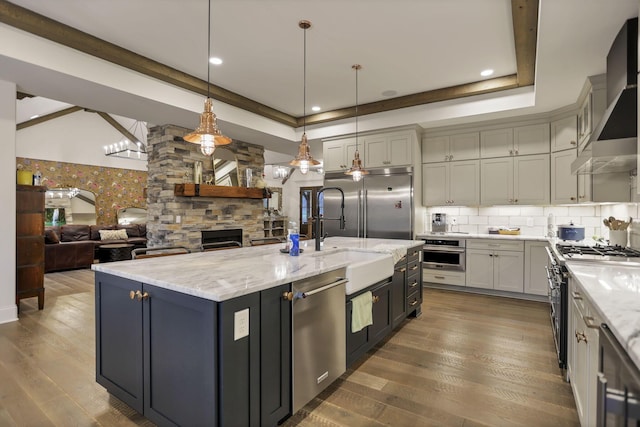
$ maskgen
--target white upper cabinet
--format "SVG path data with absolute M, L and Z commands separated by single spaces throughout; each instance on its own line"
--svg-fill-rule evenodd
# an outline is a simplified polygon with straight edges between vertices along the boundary
M 323 168 L 327 171 L 343 171 L 351 167 L 351 163 L 355 152 L 356 144 L 355 138 L 347 138 L 338 140 L 326 141 L 323 144 Z
M 521 155 L 542 154 L 550 152 L 550 137 L 549 124 L 546 123 L 539 124 L 517 127 L 513 128 L 514 140 L 514 155 Z
M 524 155 L 549 153 L 550 147 L 549 123 L 538 124 L 509 128 L 484 131 L 480 132 L 480 153 L 482 158 L 502 157 Z
M 575 115 L 551 122 L 551 151 L 554 152 L 571 149 L 577 149 L 577 119 Z
M 440 206 L 447 205 L 470 206 L 477 206 L 480 202 L 480 184 L 480 169 L 479 160 L 468 160 L 470 161 L 446 162 L 423 164 L 422 168 L 423 192 L 423 204 L 426 206 Z
M 396 133 L 366 136 L 363 138 L 364 152 L 364 163 L 366 168 L 397 166 L 406 166 L 412 164 L 412 159 L 413 139 L 410 132 L 404 133 Z
M 551 204 L 565 204 L 578 203 L 578 175 L 571 175 L 571 164 L 577 157 L 577 148 L 572 148 L 574 149 L 551 153 Z
M 481 205 L 514 204 L 531 205 L 548 204 L 550 199 L 550 159 L 548 154 L 508 157 L 481 160 Z
M 427 163 L 448 161 L 467 160 L 478 159 L 480 156 L 479 132 L 471 132 L 469 133 L 432 137 L 424 137 L 422 140 L 422 162 Z
M 513 131 L 512 127 L 507 129 L 503 129 L 484 131 L 480 132 L 480 153 L 482 158 L 504 157 L 513 155 Z

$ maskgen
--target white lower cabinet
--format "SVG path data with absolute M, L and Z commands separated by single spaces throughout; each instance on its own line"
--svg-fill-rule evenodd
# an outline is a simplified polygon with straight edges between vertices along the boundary
M 465 272 L 453 271 L 440 270 L 424 268 L 423 271 L 423 282 L 439 284 L 461 286 L 465 286 Z
M 568 340 L 568 372 L 581 426 L 596 426 L 597 393 L 597 379 L 599 360 L 599 334 L 598 330 L 601 320 L 581 291 L 573 278 L 569 280 L 569 300 L 568 307 L 569 311 Z
M 524 279 L 524 293 L 528 294 L 546 296 L 549 289 L 545 268 L 547 266 L 549 258 L 546 250 L 547 242 L 537 241 L 525 241 Z
M 470 239 L 467 241 L 466 258 L 466 286 L 512 292 L 523 292 L 524 258 L 524 245 L 522 241 L 510 241 Z

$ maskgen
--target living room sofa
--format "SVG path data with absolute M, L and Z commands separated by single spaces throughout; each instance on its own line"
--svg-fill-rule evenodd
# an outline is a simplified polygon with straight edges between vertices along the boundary
M 88 268 L 93 264 L 100 246 L 107 244 L 129 243 L 134 245 L 134 249 L 146 247 L 146 224 L 106 225 L 90 225 L 71 224 L 59 226 L 45 226 L 45 272 L 49 272 L 82 268 Z M 101 235 L 100 230 L 125 230 L 127 237 L 115 239 L 111 236 Z

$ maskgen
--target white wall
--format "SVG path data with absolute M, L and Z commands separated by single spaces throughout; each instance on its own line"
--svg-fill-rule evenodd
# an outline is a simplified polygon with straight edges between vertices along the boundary
M 97 114 L 83 111 L 80 111 L 19 130 L 16 134 L 16 156 L 21 157 L 90 165 L 147 171 L 147 162 L 104 155 L 104 146 L 118 142 L 123 138 L 122 134 L 109 124 Z M 16 169 L 14 164 L 11 169 Z
M 0 282 L 0 323 L 4 323 L 17 320 L 17 308 L 15 301 L 16 242 L 14 237 L 16 232 L 16 167 L 15 163 L 16 139 L 16 122 L 15 118 L 16 112 L 16 84 L 0 80 L 0 139 L 4 155 L 0 157 L 0 180 L 5 183 L 0 189 L 0 199 L 4 205 L 0 212 L 0 219 L 5 237 L 0 242 L 0 269 L 3 273 Z

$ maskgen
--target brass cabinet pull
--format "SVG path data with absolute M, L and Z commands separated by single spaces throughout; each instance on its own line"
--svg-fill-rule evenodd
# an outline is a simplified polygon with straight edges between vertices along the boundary
M 401 272 L 399 273 L 404 273 L 406 271 L 406 267 L 402 267 L 404 268 L 401 268 L 395 271 Z
M 413 288 L 417 286 L 418 282 L 416 281 L 413 282 L 413 283 L 408 286 L 411 288 Z M 435 278 L 444 279 L 444 276 L 434 276 Z
M 572 145 L 576 145 L 576 141 L 570 141 L 571 146 Z
M 588 342 L 586 335 L 582 332 L 575 331 L 575 337 L 576 337 L 578 344 L 580 341 L 584 341 L 586 345 Z
M 283 300 L 290 301 L 292 301 L 294 296 L 293 292 L 283 292 Z
M 140 290 L 133 291 L 132 289 L 129 294 L 130 299 L 135 299 L 138 301 L 142 301 L 143 299 L 145 300 L 149 298 L 149 293 L 145 291 L 143 294 Z
M 600 326 L 599 325 L 595 323 L 595 321 L 594 317 L 588 316 L 583 316 L 583 320 L 586 326 L 591 329 L 599 329 Z
M 581 300 L 583 299 L 579 292 L 573 291 L 572 292 L 572 297 L 576 300 Z
M 379 302 L 380 298 L 379 296 L 373 296 L 372 298 L 372 302 L 375 303 Z
M 576 197 L 572 197 L 574 196 L 570 197 L 571 202 L 572 201 L 575 201 L 576 199 Z
M 409 304 L 409 305 L 413 307 L 414 306 L 418 304 L 418 300 L 414 300 L 414 301 Z
M 410 270 L 414 271 L 418 269 L 418 265 L 416 265 L 412 267 L 411 268 Z

